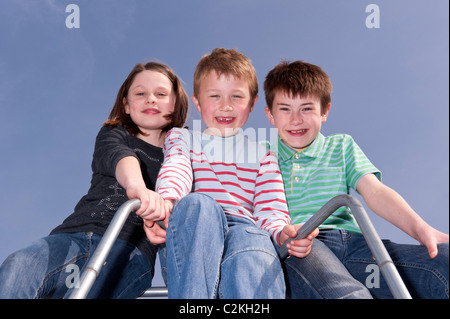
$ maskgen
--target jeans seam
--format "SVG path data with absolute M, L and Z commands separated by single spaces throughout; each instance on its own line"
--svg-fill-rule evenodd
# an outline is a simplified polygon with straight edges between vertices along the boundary
M 285 268 L 286 267 L 288 267 L 292 270 L 304 280 L 310 288 L 312 290 L 323 299 L 324 299 L 324 296 L 313 286 L 315 285 L 310 284 L 310 282 L 307 277 L 304 276 L 301 271 L 298 271 L 297 267 L 293 267 L 287 263 L 284 263 Z M 298 257 L 293 257 L 296 258 Z
M 265 249 L 259 248 L 247 248 L 245 249 L 237 250 L 233 252 L 233 253 L 226 257 L 226 259 L 222 260 L 221 265 L 222 265 L 227 262 L 226 261 L 240 253 L 244 252 L 253 251 L 263 252 L 275 258 L 278 258 L 278 256 L 277 256 L 270 251 Z
M 126 288 L 122 289 L 121 293 L 118 295 L 117 296 L 118 299 L 127 291 L 129 287 L 133 285 L 135 283 L 141 280 L 141 279 L 149 274 L 151 275 L 152 271 L 150 270 L 149 270 L 144 273 L 142 273 L 139 277 L 135 279 L 131 282 L 128 284 Z M 141 295 L 148 289 L 145 289 L 138 294 Z
M 436 271 L 436 269 L 429 267 L 424 267 L 420 265 L 416 264 L 408 263 L 402 263 L 394 262 L 395 267 L 405 267 L 417 269 L 430 273 L 440 282 L 444 285 L 447 297 L 449 297 L 448 283 L 447 283 L 445 278 L 440 272 Z
M 171 243 L 171 247 L 169 248 L 167 245 L 166 249 L 170 249 L 171 248 L 173 252 L 173 256 L 175 260 L 176 272 L 177 279 L 178 281 L 181 277 L 179 261 L 180 258 L 178 252 L 177 245 L 176 245 L 173 243 Z M 175 237 L 176 229 L 177 228 L 172 225 L 176 223 L 169 223 L 168 232 L 172 233 L 173 234 L 172 237 Z
M 56 268 L 45 277 L 42 283 L 42 284 L 37 291 L 35 296 L 35 300 L 39 296 L 45 284 L 50 278 L 64 269 L 68 267 L 67 266 L 74 263 L 85 256 L 81 255 L 77 255 L 79 256 L 74 257 L 65 263 Z
M 87 234 L 89 233 L 84 233 L 89 236 L 85 236 L 87 249 L 85 254 L 81 254 L 74 257 L 67 261 L 67 262 L 60 265 L 47 274 L 43 280 L 42 284 L 37 291 L 36 294 L 34 298 L 37 299 L 43 289 L 45 284 L 50 278 L 64 269 L 69 265 L 75 263 L 82 258 L 83 258 L 87 259 L 89 255 L 91 247 L 91 240 L 86 237 L 88 237 L 93 238 Z

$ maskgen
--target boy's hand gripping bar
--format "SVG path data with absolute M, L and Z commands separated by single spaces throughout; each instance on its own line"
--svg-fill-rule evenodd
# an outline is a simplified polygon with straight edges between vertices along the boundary
M 281 259 L 285 259 L 288 255 L 288 251 L 286 246 L 290 241 L 305 238 L 316 228 L 320 226 L 332 213 L 342 206 L 346 206 L 350 208 L 374 257 L 395 299 L 412 299 L 388 253 L 360 202 L 355 198 L 349 195 L 340 195 L 333 198 L 329 201 L 318 211 L 300 228 L 296 237 L 288 239 L 279 249 L 278 253 Z

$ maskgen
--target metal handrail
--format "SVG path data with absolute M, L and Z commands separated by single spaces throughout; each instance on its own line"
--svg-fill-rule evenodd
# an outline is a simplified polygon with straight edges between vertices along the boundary
M 410 295 L 389 255 L 375 230 L 362 205 L 357 199 L 349 195 L 339 195 L 330 200 L 299 229 L 297 236 L 286 241 L 280 248 L 278 252 L 281 259 L 287 258 L 288 252 L 286 246 L 291 240 L 306 238 L 313 230 L 319 226 L 339 207 L 346 206 L 350 208 L 385 279 L 391 292 L 396 299 L 411 299 Z M 69 298 L 72 299 L 82 299 L 86 298 L 102 267 L 111 249 L 130 213 L 140 207 L 140 202 L 137 198 L 127 201 L 118 209 L 88 264 L 83 272 L 80 280 L 80 284 L 75 287 Z M 167 297 L 167 287 L 151 287 L 140 297 Z
M 164 297 L 168 297 L 168 288 L 166 287 L 151 287 L 142 294 L 139 298 L 149 298 Z
M 76 285 L 69 298 L 72 299 L 85 299 L 95 281 L 112 247 L 124 225 L 131 211 L 138 209 L 140 206 L 140 199 L 132 199 L 121 205 L 115 214 L 90 260 L 82 274 L 79 285 Z
M 412 299 L 406 287 L 381 240 L 378 235 L 365 210 L 359 201 L 355 198 L 345 194 L 336 196 L 330 200 L 305 223 L 299 230 L 297 236 L 286 241 L 280 248 L 278 252 L 281 259 L 288 257 L 288 252 L 286 245 L 292 240 L 302 239 L 307 237 L 312 231 L 320 225 L 335 211 L 342 206 L 346 206 L 350 208 L 373 255 L 386 281 L 391 292 L 396 299 Z

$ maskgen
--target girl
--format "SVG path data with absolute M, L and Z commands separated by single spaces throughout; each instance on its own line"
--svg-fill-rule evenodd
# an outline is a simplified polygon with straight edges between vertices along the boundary
M 103 126 L 97 136 L 92 164 L 93 174 L 89 191 L 79 202 L 70 216 L 46 237 L 41 239 L 30 246 L 14 253 L 7 258 L 0 268 L 0 298 L 61 298 L 69 296 L 78 276 L 86 265 L 118 208 L 129 199 L 138 198 L 141 202 L 140 208 L 129 216 L 87 298 L 136 298 L 151 286 L 157 249 L 149 243 L 143 229 L 144 220 L 151 225 L 156 220 L 162 220 L 169 211 L 161 197 L 154 190 L 157 175 L 163 160 L 162 148 L 166 132 L 173 127 L 182 127 L 186 119 L 188 107 L 188 97 L 179 80 L 170 68 L 160 63 L 150 62 L 146 64 L 137 64 L 130 73 L 118 92 L 116 100 L 108 120 Z

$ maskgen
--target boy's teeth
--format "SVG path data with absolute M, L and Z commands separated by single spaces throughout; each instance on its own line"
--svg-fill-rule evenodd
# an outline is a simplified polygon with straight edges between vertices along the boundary
M 218 120 L 221 121 L 230 121 L 233 119 L 231 118 L 220 118 L 219 116 Z
M 302 129 L 304 130 L 290 131 L 295 134 L 296 133 L 302 133 L 306 130 Z

